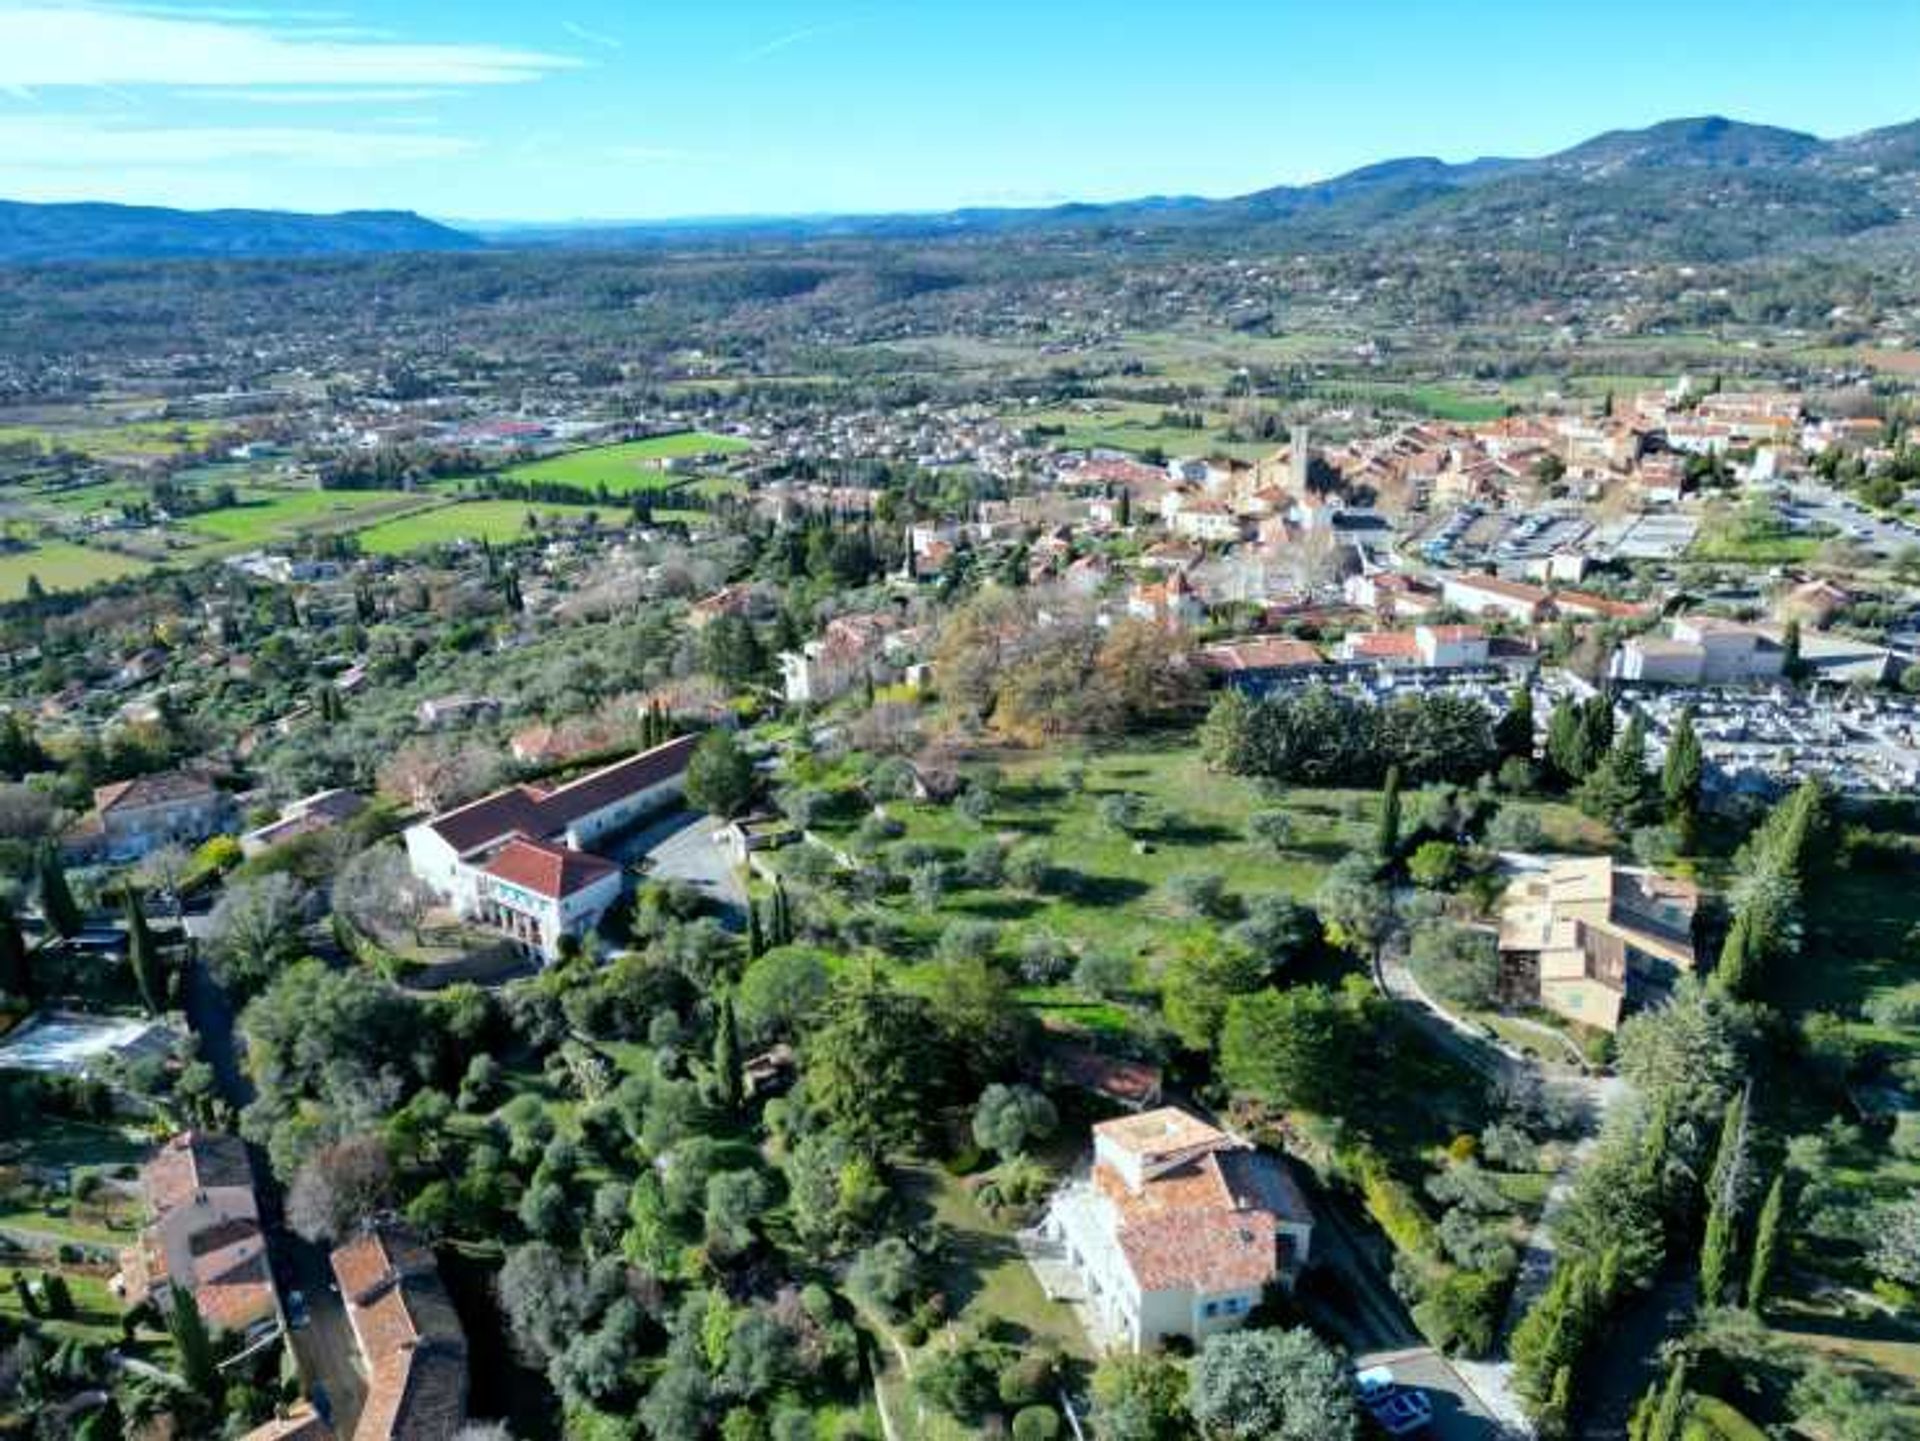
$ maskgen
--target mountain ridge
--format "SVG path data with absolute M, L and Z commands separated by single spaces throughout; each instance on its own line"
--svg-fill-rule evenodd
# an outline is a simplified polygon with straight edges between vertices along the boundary
M 408 211 L 351 211 L 330 215 L 264 210 L 193 211 L 92 202 L 43 205 L 0 200 L 0 264 L 103 260 L 253 258 L 494 249 L 613 249 L 744 241 L 895 240 L 1070 234 L 1201 244 L 1256 240 L 1308 249 L 1374 244 L 1460 243 L 1693 259 L 1731 259 L 1878 231 L 1891 237 L 1920 212 L 1920 120 L 1828 140 L 1806 132 L 1708 114 L 1607 131 L 1545 156 L 1486 156 L 1457 163 L 1422 155 L 1387 158 L 1324 179 L 1219 198 L 1177 194 L 1037 207 L 964 207 L 941 211 L 475 226 L 471 231 Z

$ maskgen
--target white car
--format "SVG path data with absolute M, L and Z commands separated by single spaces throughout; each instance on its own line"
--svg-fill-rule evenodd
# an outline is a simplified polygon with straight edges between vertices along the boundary
M 1398 1386 L 1389 1367 L 1369 1367 L 1356 1373 L 1354 1380 L 1357 1397 L 1378 1425 L 1390 1436 L 1397 1437 L 1410 1435 L 1427 1427 L 1432 1421 L 1432 1401 L 1422 1389 Z

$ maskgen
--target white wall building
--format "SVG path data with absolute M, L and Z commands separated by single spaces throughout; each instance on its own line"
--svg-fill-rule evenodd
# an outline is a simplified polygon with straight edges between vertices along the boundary
M 563 939 L 592 929 L 623 891 L 622 867 L 591 852 L 596 842 L 680 802 L 686 765 L 698 737 L 685 735 L 549 791 L 524 784 L 508 788 L 409 828 L 404 839 L 413 873 L 459 916 L 498 931 L 532 954 L 549 961 L 557 956 Z
M 1268 1285 L 1291 1282 L 1310 1254 L 1312 1211 L 1279 1160 L 1177 1108 L 1166 1107 L 1095 1125 L 1091 1174 L 1056 1195 L 1041 1229 L 1084 1285 L 1091 1315 L 1108 1340 L 1138 1351 L 1176 1335 L 1196 1341 L 1234 1327 L 1259 1303 Z

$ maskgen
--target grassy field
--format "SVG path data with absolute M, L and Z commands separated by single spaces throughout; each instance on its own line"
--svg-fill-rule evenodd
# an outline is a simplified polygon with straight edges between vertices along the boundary
M 30 440 L 44 448 L 58 448 L 96 457 L 151 457 L 201 449 L 225 428 L 219 423 L 201 420 L 170 420 L 61 426 L 0 425 L 0 445 Z
M 18 599 L 27 593 L 29 577 L 36 577 L 47 591 L 70 591 L 149 570 L 148 564 L 132 557 L 69 542 L 53 541 L 34 545 L 30 550 L 0 554 L 0 601 Z
M 1197 429 L 1159 424 L 1164 407 L 1147 403 L 1111 401 L 1099 403 L 1097 408 L 1070 406 L 1046 410 L 1009 412 L 1005 418 L 1011 426 L 1058 428 L 1062 433 L 1048 438 L 1059 449 L 1104 448 L 1139 453 L 1154 449 L 1167 456 L 1222 454 L 1249 461 L 1271 454 L 1277 446 L 1269 442 L 1228 442 L 1221 437 L 1227 418 L 1217 413 L 1206 415 L 1207 428 Z
M 506 477 L 534 483 L 544 482 L 597 490 L 603 488 L 613 495 L 670 487 L 680 479 L 661 468 L 661 461 L 699 456 L 735 454 L 750 449 L 748 443 L 737 438 L 693 431 L 570 452 L 508 468 Z
M 478 500 L 458 502 L 380 522 L 359 533 L 361 549 L 372 554 L 398 554 L 435 545 L 460 541 L 505 543 L 529 537 L 528 514 L 538 514 L 542 531 L 564 526 L 583 519 L 594 508 L 540 503 Z
M 196 515 L 185 522 L 187 530 L 217 541 L 248 548 L 298 536 L 360 530 L 370 524 L 430 508 L 438 503 L 433 496 L 397 491 L 254 491 L 243 492 L 237 505 Z
M 927 948 L 956 920 L 1018 921 L 1023 930 L 1051 932 L 1076 949 L 1097 949 L 1132 958 L 1146 983 L 1158 961 L 1190 943 L 1209 943 L 1220 923 L 1183 914 L 1169 904 L 1163 887 L 1174 877 L 1194 870 L 1217 874 L 1236 898 L 1276 892 L 1309 897 L 1328 868 L 1349 850 L 1369 843 L 1373 793 L 1299 790 L 1269 797 L 1248 780 L 1208 773 L 1192 745 L 1146 743 L 1123 748 L 1006 759 L 994 806 L 978 825 L 947 805 L 895 802 L 887 811 L 905 826 L 903 840 L 932 846 L 951 862 L 990 837 L 1012 845 L 1035 844 L 1072 879 L 1037 896 L 1006 887 L 953 890 L 931 914 L 901 895 L 882 903 L 917 948 Z M 1088 998 L 1055 988 L 1028 998 L 1035 1006 L 1097 1028 L 1121 1021 Z M 1129 836 L 1100 819 L 1101 799 L 1122 792 L 1138 797 L 1156 818 Z M 1294 841 L 1282 852 L 1247 836 L 1247 821 L 1255 811 L 1276 808 L 1292 813 Z M 853 841 L 853 819 L 819 823 L 815 829 L 840 844 Z M 936 963 L 924 962 L 904 971 L 911 980 Z

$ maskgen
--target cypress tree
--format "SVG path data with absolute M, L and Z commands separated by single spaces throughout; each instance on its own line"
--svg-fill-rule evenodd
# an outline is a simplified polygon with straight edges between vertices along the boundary
M 30 1002 L 33 997 L 32 975 L 27 951 L 17 918 L 10 903 L 0 897 L 0 993 L 22 998 Z
M 57 846 L 50 841 L 42 846 L 38 859 L 38 887 L 41 912 L 50 927 L 64 938 L 71 938 L 82 929 L 83 919 L 67 881 Z
M 1375 846 L 1377 855 L 1383 863 L 1390 863 L 1396 855 L 1399 843 L 1401 822 L 1401 777 L 1399 767 L 1394 765 L 1388 768 L 1381 799 Z
M 1740 999 L 1748 994 L 1753 983 L 1758 960 L 1752 922 L 1748 913 L 1743 910 L 1734 914 L 1725 937 L 1713 977 L 1714 986 L 1727 995 Z
M 1508 707 L 1496 724 L 1495 737 L 1497 749 L 1503 758 L 1532 761 L 1534 748 L 1534 712 L 1531 688 L 1522 684 L 1514 690 Z
M 1579 709 L 1571 699 L 1563 698 L 1550 714 L 1546 746 L 1547 757 L 1561 786 L 1571 785 L 1584 778 L 1581 715 Z
M 750 900 L 747 907 L 747 944 L 749 961 L 756 960 L 764 953 L 765 946 L 758 904 Z
M 1703 779 L 1703 755 L 1694 722 L 1692 708 L 1682 708 L 1671 736 L 1662 767 L 1661 788 L 1667 816 L 1676 825 L 1690 825 L 1698 809 Z
M 143 1003 L 150 1016 L 159 1016 L 163 999 L 160 971 L 155 944 L 144 913 L 144 907 L 137 891 L 131 884 L 122 890 L 129 935 L 128 961 Z
M 221 1387 L 210 1335 L 192 1292 L 184 1286 L 169 1287 L 172 1298 L 168 1326 L 180 1363 L 180 1373 L 190 1391 L 217 1403 Z
M 742 1064 L 735 1013 L 731 994 L 722 997 L 716 1024 L 712 1059 L 717 1097 L 728 1112 L 738 1111 L 744 1097 Z
M 15 1269 L 11 1276 L 11 1282 L 22 1315 L 28 1317 L 38 1316 L 39 1312 L 39 1305 L 31 1287 L 23 1273 Z
M 1791 681 L 1802 677 L 1804 669 L 1802 654 L 1801 623 L 1797 617 L 1787 620 L 1782 639 L 1782 674 Z
M 1744 1089 L 1729 1099 L 1706 1186 L 1706 1199 L 1709 1207 L 1701 1253 L 1700 1270 L 1702 1301 L 1707 1307 L 1721 1304 L 1732 1280 L 1747 1161 L 1748 1134 L 1747 1129 L 1748 1094 Z
M 1758 1313 L 1764 1310 L 1778 1264 L 1778 1255 L 1785 1215 L 1785 1170 L 1777 1173 L 1768 1190 L 1757 1221 L 1747 1283 L 1746 1304 L 1748 1309 Z
M 1646 1435 L 1646 1441 L 1681 1441 L 1682 1429 L 1689 1407 L 1690 1398 L 1686 1386 L 1688 1365 L 1685 1357 L 1680 1357 L 1672 1367 Z

